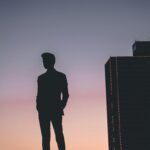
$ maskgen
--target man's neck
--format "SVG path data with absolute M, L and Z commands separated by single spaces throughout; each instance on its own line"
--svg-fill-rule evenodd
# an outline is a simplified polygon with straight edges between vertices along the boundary
M 51 72 L 55 71 L 55 68 L 49 68 L 48 67 L 47 72 Z

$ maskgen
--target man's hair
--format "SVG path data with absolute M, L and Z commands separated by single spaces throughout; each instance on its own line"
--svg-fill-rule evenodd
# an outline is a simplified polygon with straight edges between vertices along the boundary
M 43 53 L 41 56 L 42 58 L 47 60 L 47 62 L 48 60 L 50 64 L 54 65 L 55 63 L 55 55 L 51 53 L 47 52 Z

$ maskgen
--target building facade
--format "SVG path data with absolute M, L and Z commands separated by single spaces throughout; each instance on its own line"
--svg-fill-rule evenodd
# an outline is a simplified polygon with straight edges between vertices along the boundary
M 105 65 L 106 86 L 107 106 L 108 131 L 109 149 L 110 150 L 150 150 L 150 57 L 145 55 L 141 56 L 117 57 L 110 57 L 110 58 Z

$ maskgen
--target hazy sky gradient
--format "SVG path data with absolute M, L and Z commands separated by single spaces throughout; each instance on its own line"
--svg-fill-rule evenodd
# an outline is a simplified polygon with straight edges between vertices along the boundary
M 104 65 L 110 56 L 132 56 L 132 45 L 135 40 L 150 40 L 150 1 L 148 0 L 69 0 L 23 0 L 4 0 L 0 2 L 0 67 L 1 70 L 0 87 L 0 149 L 7 150 L 11 149 L 22 150 L 32 149 L 33 150 L 41 150 L 41 142 L 40 131 L 38 123 L 37 113 L 35 109 L 35 101 L 37 86 L 37 76 L 45 71 L 42 65 L 41 54 L 46 51 L 53 52 L 56 56 L 56 68 L 66 74 L 68 79 L 70 96 L 67 108 L 65 109 L 64 126 L 65 137 L 68 150 L 108 150 L 107 141 L 106 104 L 105 90 Z M 53 133 L 52 146 L 53 150 L 57 150 Z

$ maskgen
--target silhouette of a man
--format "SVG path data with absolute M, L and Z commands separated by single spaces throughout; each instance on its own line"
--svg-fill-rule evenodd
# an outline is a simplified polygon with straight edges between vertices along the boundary
M 47 72 L 43 74 L 38 77 L 38 89 L 36 102 L 37 104 L 37 108 L 39 116 L 39 121 L 41 130 L 42 138 L 42 144 L 43 150 L 50 150 L 50 123 L 52 123 L 54 130 L 57 143 L 59 150 L 65 150 L 65 144 L 62 126 L 62 115 L 64 115 L 63 109 L 65 108 L 67 101 L 69 97 L 67 84 L 67 80 L 65 74 L 62 73 L 55 70 L 54 66 L 55 62 L 55 57 L 53 54 L 49 53 L 44 53 L 41 55 L 43 59 L 43 64 L 44 66 L 47 70 Z

